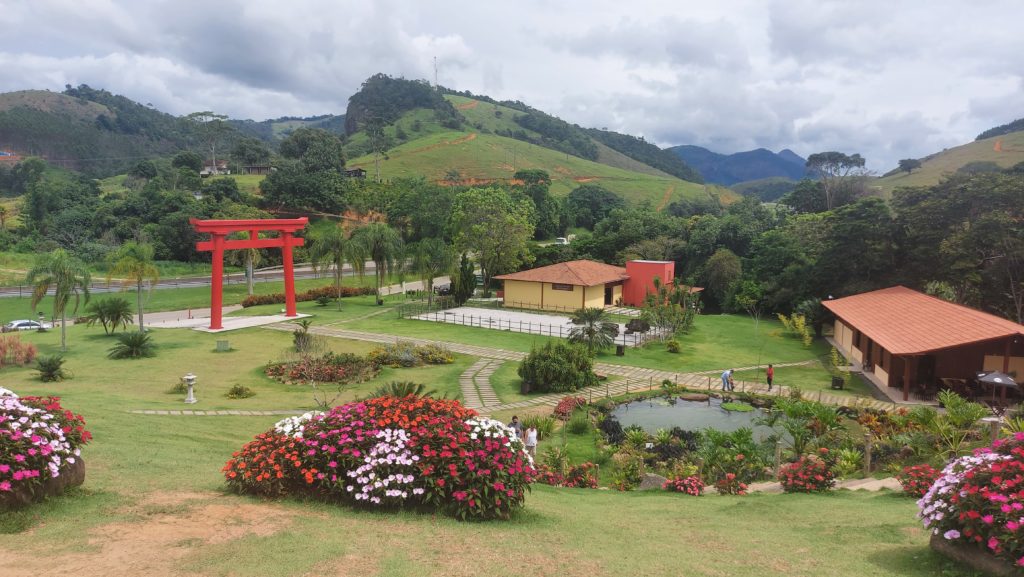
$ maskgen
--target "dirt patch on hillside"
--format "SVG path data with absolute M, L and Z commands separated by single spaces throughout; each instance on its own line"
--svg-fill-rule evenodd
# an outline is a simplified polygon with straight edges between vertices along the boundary
M 662 210 L 668 205 L 671 200 L 672 195 L 675 191 L 675 186 L 670 185 L 665 191 L 661 200 L 657 208 L 658 212 Z
M 101 525 L 89 530 L 85 551 L 58 553 L 0 551 L 5 559 L 4 576 L 9 577 L 25 577 L 50 574 L 59 566 L 60 574 L 80 577 L 94 577 L 180 574 L 177 565 L 198 547 L 223 543 L 250 536 L 269 536 L 290 526 L 294 513 L 274 504 L 262 504 L 229 500 L 190 507 L 189 502 L 220 495 L 213 493 L 183 493 L 153 493 L 128 509 L 128 514 L 139 519 Z
M 415 154 L 430 151 L 449 146 L 461 144 L 475 140 L 477 137 L 477 133 L 469 133 L 471 134 L 448 141 L 445 141 L 434 144 L 413 150 L 406 154 Z
M 572 179 L 578 183 L 584 183 L 591 182 L 599 180 L 599 177 L 593 176 L 579 176 Z
M 461 104 L 455 107 L 458 110 L 467 110 L 476 108 L 479 104 L 479 101 L 474 100 L 469 102 Z

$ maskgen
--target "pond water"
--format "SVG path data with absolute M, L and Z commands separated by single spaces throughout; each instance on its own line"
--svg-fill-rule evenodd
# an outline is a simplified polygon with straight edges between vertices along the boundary
M 756 408 L 749 412 L 737 412 L 724 410 L 720 407 L 722 400 L 711 397 L 710 402 L 677 400 L 673 405 L 664 397 L 657 397 L 620 404 L 610 414 L 616 417 L 624 428 L 634 424 L 653 434 L 660 428 L 669 429 L 677 426 L 685 430 L 695 431 L 709 428 L 729 432 L 745 427 L 753 429 L 755 439 L 761 440 L 774 432 L 771 428 L 754 424 L 755 420 L 763 415 L 764 411 Z

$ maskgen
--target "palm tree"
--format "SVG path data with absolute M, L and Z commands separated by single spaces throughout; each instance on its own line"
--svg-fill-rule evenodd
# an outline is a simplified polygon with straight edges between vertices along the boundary
M 81 299 L 87 304 L 90 296 L 89 289 L 91 275 L 86 265 L 63 249 L 57 249 L 50 253 L 40 255 L 32 269 L 28 272 L 26 280 L 28 284 L 34 285 L 31 306 L 34 309 L 52 288 L 54 292 L 54 300 L 53 317 L 61 317 L 61 351 L 66 351 L 66 321 L 65 316 L 66 308 L 72 297 L 74 297 L 74 307 L 72 314 L 76 314 Z
M 589 307 L 576 310 L 570 319 L 574 327 L 570 330 L 568 340 L 573 343 L 584 344 L 592 356 L 597 351 L 613 346 L 615 337 L 619 334 L 619 327 L 617 323 L 606 320 L 604 309 L 596 307 Z
M 117 275 L 124 277 L 123 286 L 135 285 L 137 294 L 137 307 L 139 332 L 144 331 L 143 314 L 143 301 L 142 292 L 143 284 L 148 281 L 151 290 L 159 279 L 159 272 L 154 263 L 154 249 L 152 245 L 130 241 L 123 244 L 110 258 L 112 264 L 107 277 L 108 284 L 112 276 Z
M 316 228 L 309 235 L 309 253 L 312 265 L 315 271 L 332 270 L 338 309 L 341 310 L 341 290 L 343 266 L 351 251 L 349 240 L 341 226 L 332 226 Z
M 382 280 L 395 268 L 396 256 L 400 253 L 403 242 L 398 231 L 383 223 L 371 223 L 357 230 L 353 235 L 353 239 L 358 243 L 359 247 L 353 254 L 364 255 L 375 263 L 376 288 L 378 304 L 382 304 L 381 293 Z
M 413 253 L 413 267 L 415 271 L 419 275 L 428 296 L 428 305 L 432 305 L 434 278 L 451 272 L 455 265 L 455 253 L 452 247 L 439 238 L 428 238 L 417 244 Z

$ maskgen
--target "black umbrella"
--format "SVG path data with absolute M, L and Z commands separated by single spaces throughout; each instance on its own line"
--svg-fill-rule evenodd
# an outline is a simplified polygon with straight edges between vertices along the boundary
M 983 372 L 976 373 L 976 379 L 979 383 L 983 383 L 995 386 L 1000 386 L 1008 388 L 1019 388 L 1019 386 L 1012 377 L 1004 373 L 995 371 Z

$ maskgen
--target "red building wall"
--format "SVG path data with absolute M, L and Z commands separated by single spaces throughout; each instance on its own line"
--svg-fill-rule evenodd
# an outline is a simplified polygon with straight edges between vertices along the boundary
M 655 293 L 654 278 L 658 277 L 663 285 L 671 283 L 674 276 L 674 261 L 650 261 L 638 260 L 626 262 L 626 269 L 629 279 L 624 282 L 622 296 L 623 304 L 629 306 L 641 306 L 647 293 Z

